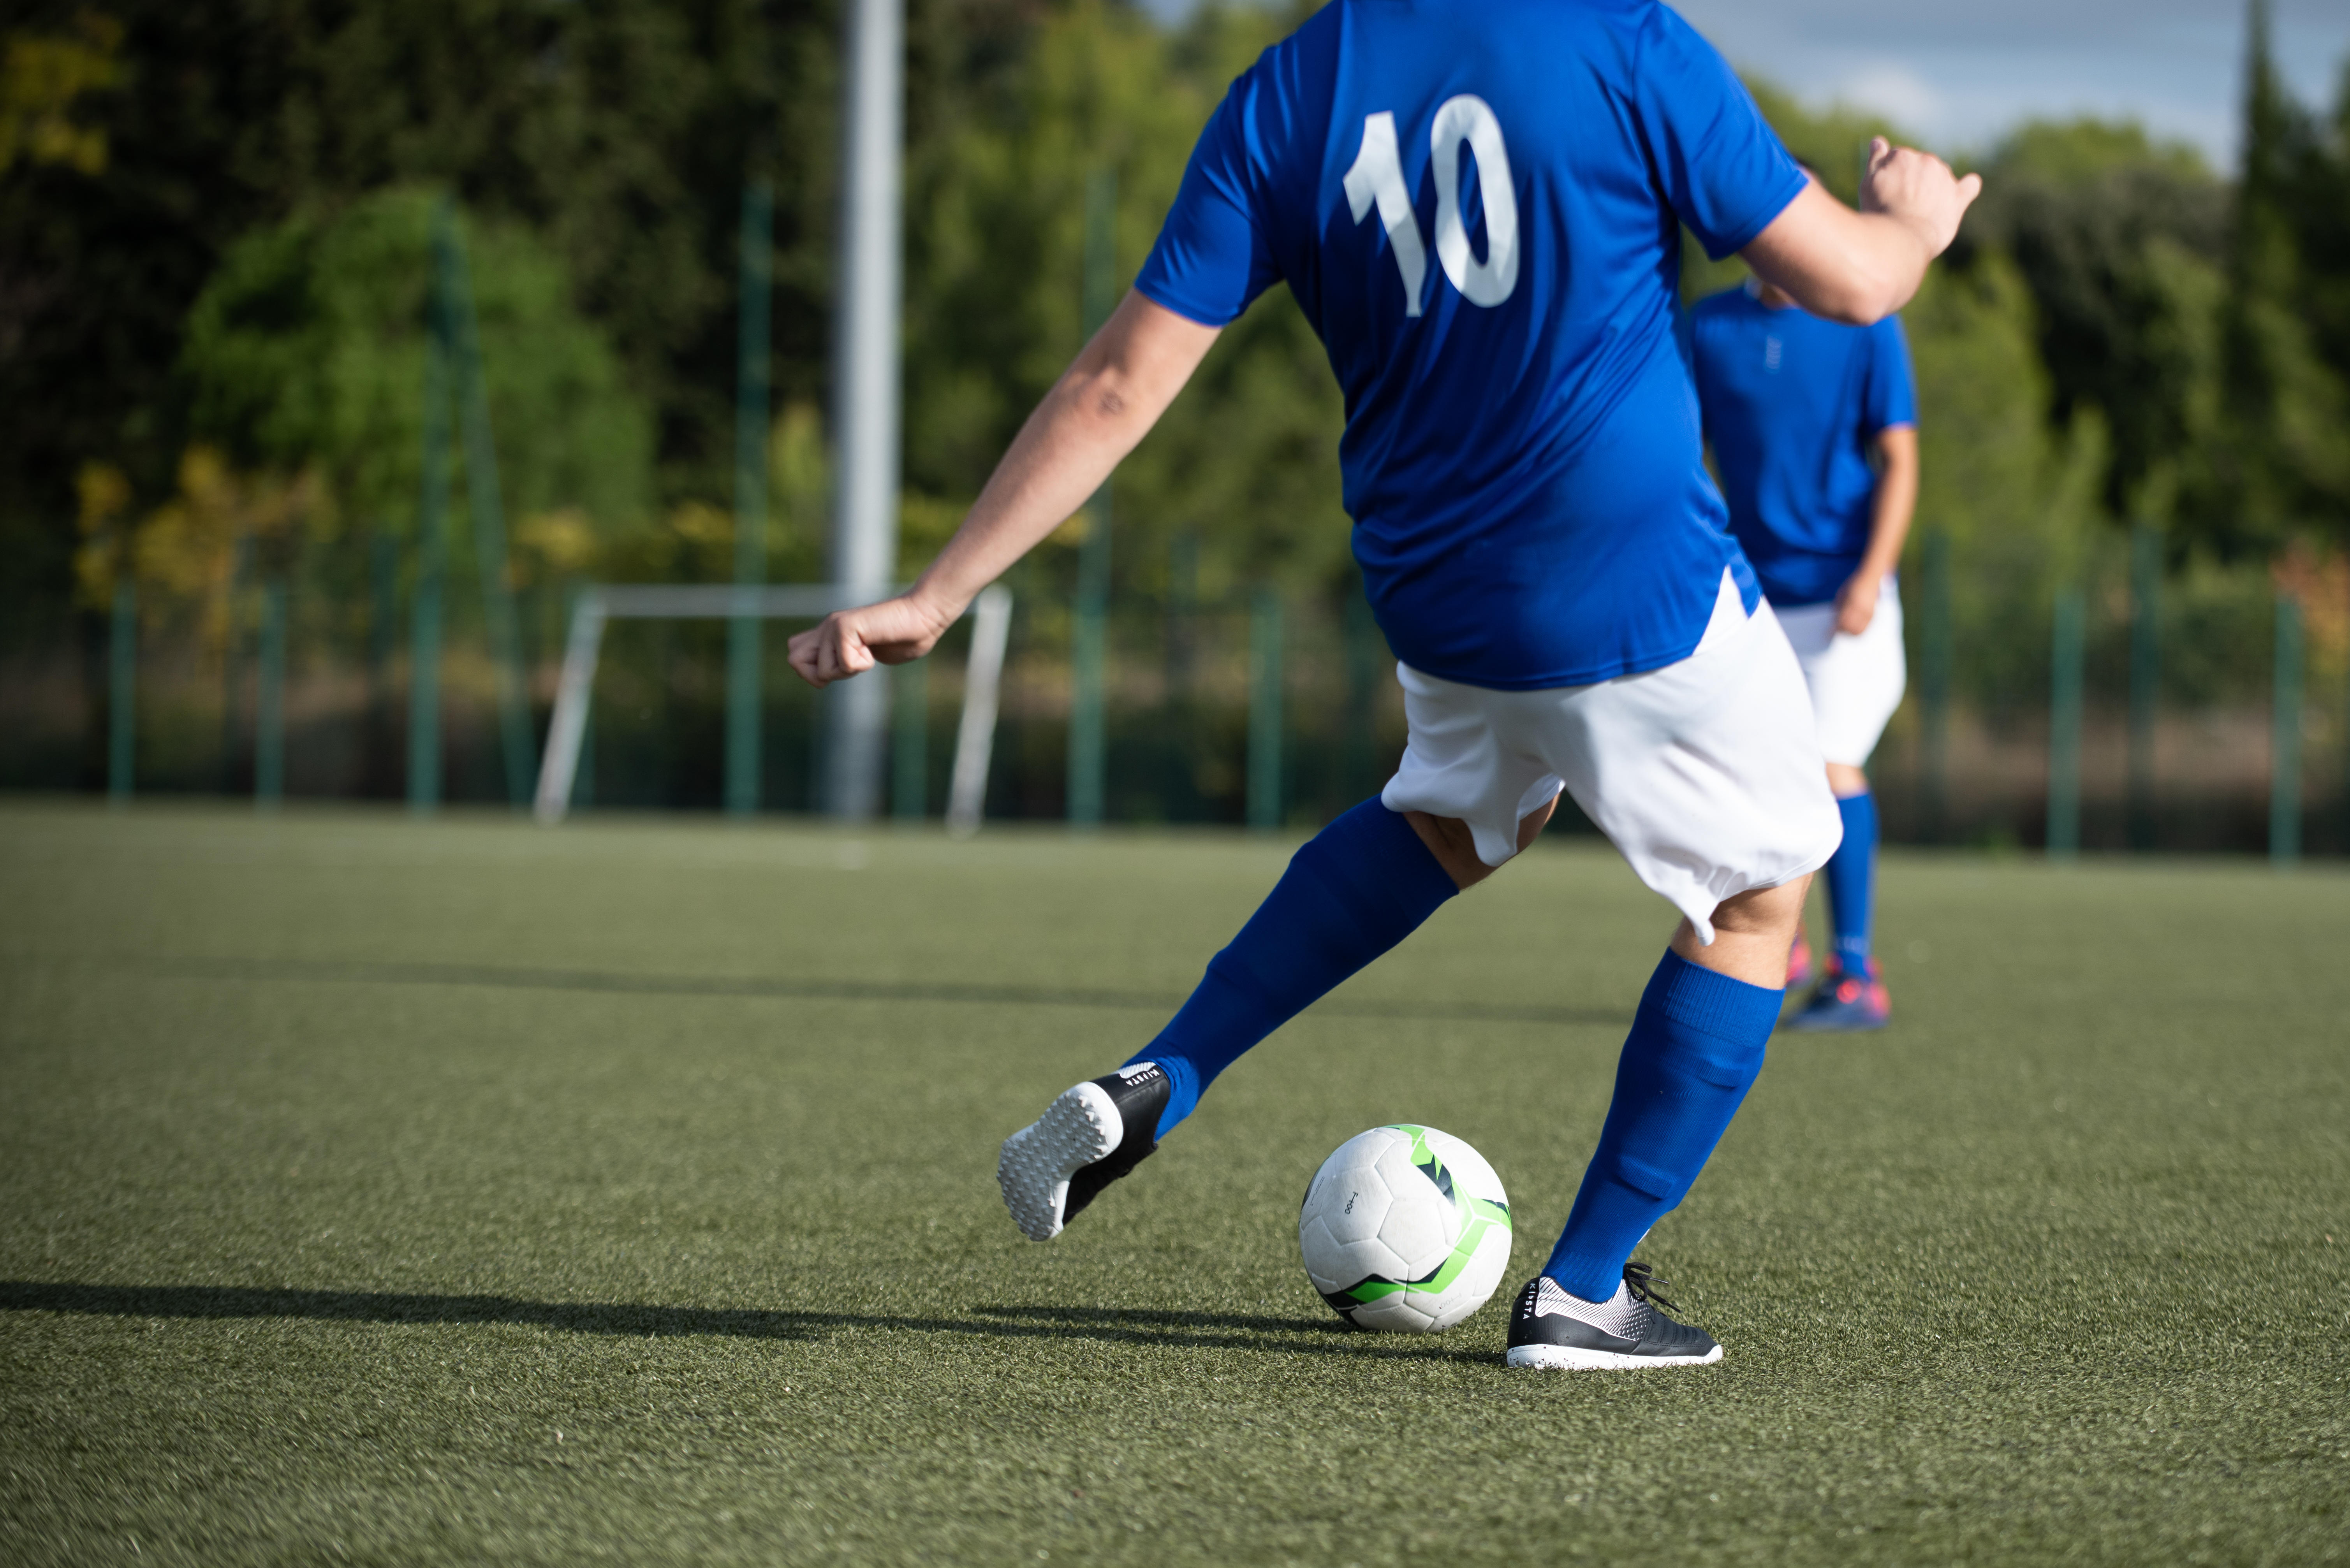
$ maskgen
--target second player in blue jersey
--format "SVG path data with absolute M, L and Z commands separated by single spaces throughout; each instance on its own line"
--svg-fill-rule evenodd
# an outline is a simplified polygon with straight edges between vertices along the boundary
M 1865 327 L 1823 319 L 1758 280 L 1701 299 L 1690 314 L 1692 358 L 1705 427 L 1729 506 L 1730 524 L 1773 607 L 1779 610 L 1833 602 L 1859 569 L 1876 532 L 1883 438 L 1887 431 L 1916 426 L 1918 415 L 1910 358 L 1900 319 L 1891 316 Z
M 1760 277 L 1701 301 L 1690 315 L 1690 354 L 1707 435 L 1729 504 L 1731 529 L 1747 554 L 1803 667 L 1828 777 L 1845 832 L 1824 872 L 1834 937 L 1819 985 L 1793 1024 L 1805 1030 L 1878 1029 L 1889 1021 L 1889 996 L 1871 945 L 1877 821 L 1865 765 L 1904 693 L 1901 602 L 1893 573 L 1909 526 L 1918 480 L 1916 397 L 1908 346 L 1898 317 L 1859 327 L 1816 317 Z M 1789 960 L 1790 987 L 1812 979 L 1812 950 L 1799 935 Z

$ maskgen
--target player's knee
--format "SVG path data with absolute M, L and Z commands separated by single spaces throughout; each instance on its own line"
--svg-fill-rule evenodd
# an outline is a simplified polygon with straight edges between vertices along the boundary
M 1459 888 L 1464 890 L 1490 877 L 1495 868 L 1485 865 L 1476 852 L 1473 836 L 1467 823 L 1461 819 L 1437 816 L 1421 811 L 1407 811 L 1405 816 L 1426 846 Z
M 1740 934 L 1792 936 L 1800 920 L 1812 876 L 1807 873 L 1775 887 L 1750 889 L 1723 901 L 1714 911 L 1712 922 L 1717 930 Z

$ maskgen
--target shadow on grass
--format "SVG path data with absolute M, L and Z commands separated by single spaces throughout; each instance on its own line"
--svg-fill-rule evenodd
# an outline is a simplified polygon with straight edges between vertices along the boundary
M 1045 1306 L 982 1306 L 964 1316 L 931 1316 L 535 1301 L 515 1297 L 182 1285 L 119 1285 L 0 1281 L 0 1312 L 40 1312 L 134 1318 L 220 1320 L 277 1319 L 377 1324 L 465 1325 L 507 1324 L 567 1333 L 636 1337 L 716 1336 L 744 1339 L 820 1340 L 840 1331 L 964 1334 L 1000 1338 L 1092 1340 L 1133 1345 L 1464 1362 L 1490 1361 L 1491 1355 L 1359 1334 L 1335 1318 L 1290 1318 L 1209 1313 Z
M 127 960 L 125 966 L 173 976 L 228 980 L 459 986 L 636 995 L 764 998 L 955 1004 L 1097 1007 L 1170 1012 L 1184 1001 L 1180 995 L 1081 988 L 866 981 L 788 977 L 667 975 L 473 964 L 180 958 Z M 1354 1001 L 1343 998 L 1317 1002 L 1311 1012 L 1321 1016 L 1437 1022 L 1519 1023 L 1557 1025 L 1628 1025 L 1632 1013 L 1620 1008 L 1486 1005 L 1471 1002 Z

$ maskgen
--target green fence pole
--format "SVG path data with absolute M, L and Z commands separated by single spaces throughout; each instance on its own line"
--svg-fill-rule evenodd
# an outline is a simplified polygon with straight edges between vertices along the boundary
M 753 180 L 744 188 L 739 256 L 738 369 L 734 470 L 735 583 L 744 590 L 763 586 L 766 578 L 766 452 L 770 419 L 772 192 L 764 180 Z M 754 614 L 733 617 L 729 628 L 724 806 L 730 815 L 749 815 L 758 811 L 762 795 L 763 621 Z
M 1198 632 L 1199 535 L 1189 527 L 1180 530 L 1169 542 L 1165 641 L 1165 707 L 1160 753 L 1159 796 L 1162 812 L 1171 821 L 1196 821 L 1201 814 L 1195 769 L 1198 718 L 1192 700 Z
M 1072 703 L 1067 746 L 1066 816 L 1071 826 L 1090 827 L 1100 824 L 1104 811 L 1106 744 L 1104 706 L 1107 626 L 1106 609 L 1081 592 L 1072 625 Z M 1088 526 L 1098 526 L 1098 516 Z
M 114 586 L 110 619 L 109 655 L 108 779 L 109 802 L 117 805 L 128 804 L 134 793 L 135 754 L 135 685 L 137 646 L 137 611 L 135 584 L 126 573 Z
M 535 782 L 531 726 L 504 528 L 502 501 L 481 349 L 463 246 L 457 232 L 453 206 L 444 198 L 436 215 L 435 250 L 462 398 L 470 521 L 495 683 L 503 765 L 510 804 L 518 809 L 528 806 Z
M 240 535 L 234 544 L 224 624 L 222 729 L 218 785 L 221 794 L 235 794 L 237 784 L 236 762 L 243 751 L 243 727 L 241 721 L 245 592 L 252 572 L 254 544 L 251 535 Z
M 2271 859 L 2281 867 L 2298 860 L 2301 851 L 2301 759 L 2303 646 L 2300 606 L 2294 597 L 2279 594 L 2275 608 L 2272 781 L 2269 834 Z
M 1068 744 L 1067 818 L 1071 826 L 1092 826 L 1102 821 L 1105 805 L 1107 637 L 1112 556 L 1111 493 L 1107 481 L 1088 501 L 1080 553 L 1072 649 L 1072 707 Z M 1116 175 L 1105 168 L 1091 171 L 1087 181 L 1082 308 L 1085 336 L 1089 339 L 1107 319 L 1116 304 Z
M 1938 527 L 1928 532 L 1923 542 L 1920 683 L 1921 753 L 1925 836 L 1929 842 L 1942 843 L 1949 829 L 1948 737 L 1953 667 L 1950 544 L 1947 530 Z
M 899 821 L 920 822 L 927 815 L 928 659 L 921 659 L 896 668 L 891 697 L 896 705 L 895 732 L 892 742 L 892 815 Z
M 286 587 L 281 579 L 263 585 L 258 644 L 255 722 L 255 795 L 256 809 L 268 810 L 283 802 L 285 780 L 285 691 L 286 674 Z
M 367 702 L 362 793 L 371 794 L 387 787 L 392 748 L 390 671 L 397 647 L 398 580 L 400 566 L 398 541 L 379 524 L 369 540 L 369 614 L 367 649 Z
M 2140 851 L 2150 850 L 2155 843 L 2155 731 L 2158 703 L 2159 656 L 2159 602 L 2162 555 L 2161 535 L 2152 525 L 2141 523 L 2133 527 L 2131 541 L 2131 612 L 2127 735 L 2127 835 L 2130 848 Z
M 2050 859 L 2067 860 L 2076 857 L 2080 845 L 2080 774 L 2085 680 L 2085 597 L 2079 588 L 2061 591 L 2055 599 L 2052 641 L 2051 695 L 2046 852 Z
M 418 515 L 416 578 L 412 596 L 408 731 L 408 804 L 412 814 L 429 815 L 439 807 L 442 790 L 440 675 L 443 637 L 443 606 L 452 444 L 451 347 L 446 292 L 436 285 L 428 298 L 425 380 L 422 394 L 421 476 Z
M 1283 816 L 1283 608 L 1276 590 L 1264 587 L 1255 594 L 1251 618 L 1249 741 L 1247 777 L 1247 823 L 1252 829 L 1269 832 L 1280 826 Z

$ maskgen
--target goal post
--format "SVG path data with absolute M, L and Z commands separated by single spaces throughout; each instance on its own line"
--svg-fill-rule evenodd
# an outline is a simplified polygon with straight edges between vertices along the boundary
M 567 815 L 577 774 L 604 631 L 613 619 L 816 619 L 868 597 L 839 585 L 784 585 L 752 587 L 716 585 L 592 585 L 580 589 L 571 612 L 565 653 L 535 795 L 534 814 L 542 824 L 557 825 Z M 983 590 L 965 613 L 973 624 L 946 818 L 950 830 L 961 836 L 975 831 L 982 819 L 1012 607 L 1010 591 L 998 584 Z

